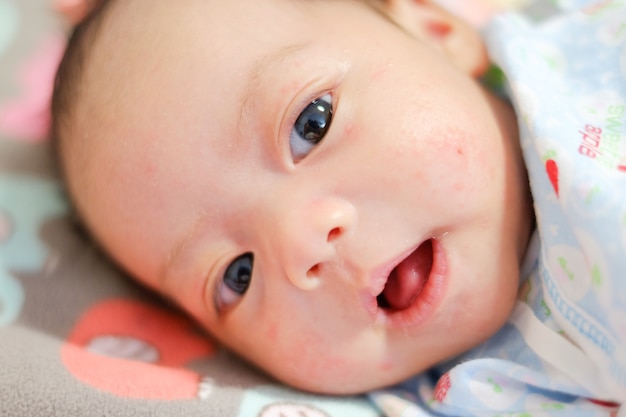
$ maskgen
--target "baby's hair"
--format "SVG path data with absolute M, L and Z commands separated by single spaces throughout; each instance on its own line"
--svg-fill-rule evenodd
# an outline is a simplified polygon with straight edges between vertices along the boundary
M 53 146 L 57 159 L 61 159 L 61 150 L 63 138 L 67 133 L 74 108 L 77 104 L 83 90 L 83 76 L 94 44 L 105 20 L 116 0 L 95 0 L 91 9 L 78 25 L 74 27 L 59 65 L 56 74 L 51 102 L 51 128 L 50 133 Z M 63 175 L 63 162 L 59 160 L 61 173 Z

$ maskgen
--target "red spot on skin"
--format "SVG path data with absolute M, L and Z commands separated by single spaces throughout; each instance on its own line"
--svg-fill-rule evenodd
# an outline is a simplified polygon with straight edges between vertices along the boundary
M 447 24 L 439 22 L 433 22 L 427 22 L 427 30 L 431 36 L 437 39 L 442 39 L 446 37 L 451 31 L 451 26 Z
M 157 172 L 158 172 L 158 168 L 156 164 L 151 160 L 153 159 L 148 159 L 145 164 L 144 167 L 144 172 L 145 176 L 150 177 L 154 177 Z
M 434 393 L 434 399 L 440 402 L 444 401 L 451 386 L 451 382 L 449 374 L 445 373 L 439 380 L 435 388 Z
M 371 72 L 370 79 L 372 81 L 379 81 L 388 73 L 389 73 L 391 66 L 391 64 L 386 64 L 376 68 Z
M 379 368 L 383 371 L 389 371 L 393 368 L 393 364 L 391 362 L 387 361 L 380 364 Z
M 558 166 L 554 160 L 550 159 L 548 159 L 545 163 L 546 171 L 554 189 L 557 196 L 559 195 L 558 172 Z
M 352 143 L 356 143 L 359 140 L 360 134 L 359 135 L 360 130 L 359 126 L 357 126 L 352 123 L 347 123 L 345 127 L 343 129 L 342 140 L 345 141 Z
M 278 327 L 275 323 L 271 323 L 273 324 L 270 324 L 267 330 L 267 334 L 268 340 L 275 341 L 277 340 L 278 336 Z

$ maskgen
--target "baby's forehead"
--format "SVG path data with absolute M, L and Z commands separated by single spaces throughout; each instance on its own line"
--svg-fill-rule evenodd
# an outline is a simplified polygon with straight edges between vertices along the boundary
M 231 0 L 224 2 L 217 0 L 126 0 L 118 2 L 100 26 L 85 77 L 86 100 L 92 103 L 81 110 L 83 118 L 93 126 L 93 117 L 104 117 L 105 113 L 118 130 L 125 123 L 134 124 L 150 111 L 152 104 L 166 102 L 174 110 L 188 105 L 181 96 L 183 92 L 193 97 L 203 94 L 235 95 L 243 88 L 242 83 L 249 73 L 264 66 L 253 64 L 285 55 L 281 52 L 303 43 L 320 42 L 319 48 L 332 48 L 333 36 L 315 36 L 337 29 L 340 25 L 328 18 L 335 8 L 358 5 L 365 10 L 364 3 L 358 0 L 289 1 L 285 0 Z M 206 91 L 207 86 L 214 92 Z
M 272 0 L 261 2 L 250 0 L 231 0 L 224 2 L 213 0 L 187 0 L 174 2 L 166 0 L 131 0 L 118 1 L 99 27 L 90 53 L 85 75 L 87 92 L 94 92 L 94 97 L 101 103 L 113 103 L 130 99 L 135 89 L 147 96 L 156 89 L 163 91 L 162 78 L 177 72 L 185 72 L 180 68 L 187 66 L 190 72 L 194 70 L 191 66 L 206 66 L 208 79 L 211 71 L 226 67 L 231 71 L 238 71 L 237 64 L 244 55 L 262 55 L 264 47 L 273 42 L 277 45 L 296 42 L 292 36 L 284 36 L 290 27 L 296 27 L 302 23 L 296 21 L 304 14 L 299 3 L 280 0 Z M 278 25 L 271 22 L 283 22 Z

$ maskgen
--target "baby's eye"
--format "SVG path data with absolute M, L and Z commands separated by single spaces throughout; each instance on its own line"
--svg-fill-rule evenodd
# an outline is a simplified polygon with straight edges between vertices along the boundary
M 329 129 L 332 118 L 332 112 L 331 97 L 329 93 L 322 97 L 314 100 L 304 108 L 298 117 L 291 132 L 289 142 L 291 155 L 295 163 L 306 157 L 310 152 L 324 137 Z
M 215 294 L 215 302 L 218 309 L 226 308 L 239 300 L 244 295 L 247 290 L 251 280 L 253 267 L 253 254 L 249 252 L 239 256 L 232 261 L 227 267 L 222 278 L 218 284 Z

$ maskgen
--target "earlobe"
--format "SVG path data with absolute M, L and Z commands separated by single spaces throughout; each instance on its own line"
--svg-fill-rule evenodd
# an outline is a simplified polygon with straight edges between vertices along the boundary
M 385 0 L 387 11 L 392 19 L 407 32 L 445 54 L 455 66 L 474 77 L 482 76 L 488 67 L 488 59 L 485 46 L 478 32 L 468 23 L 438 5 L 432 0 Z

